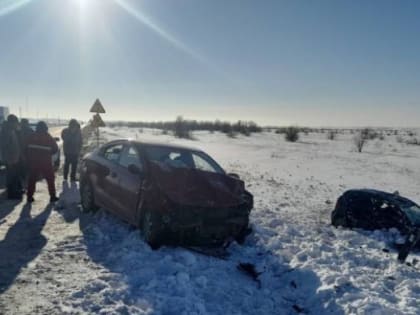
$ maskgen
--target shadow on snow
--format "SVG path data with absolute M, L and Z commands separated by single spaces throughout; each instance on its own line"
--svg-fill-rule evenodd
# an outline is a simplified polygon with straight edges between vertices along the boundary
M 10 286 L 18 276 L 22 268 L 37 257 L 43 248 L 47 244 L 47 240 L 41 233 L 52 210 L 52 206 L 48 205 L 42 212 L 31 218 L 31 205 L 28 204 L 23 207 L 19 218 L 16 222 L 8 231 L 4 239 L 0 243 L 0 294 L 4 293 Z

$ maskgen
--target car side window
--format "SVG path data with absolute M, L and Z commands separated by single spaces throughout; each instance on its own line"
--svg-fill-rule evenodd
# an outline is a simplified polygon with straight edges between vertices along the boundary
M 132 146 L 130 146 L 125 148 L 123 152 L 119 161 L 120 165 L 126 168 L 130 165 L 135 165 L 141 169 L 142 169 L 142 163 L 139 156 L 138 151 Z
M 103 157 L 107 160 L 115 163 L 119 161 L 120 157 L 122 152 L 123 146 L 122 144 L 115 144 L 117 145 L 112 145 L 108 147 L 104 150 Z
M 204 171 L 217 173 L 218 171 L 219 170 L 203 157 L 195 153 L 192 154 L 192 155 L 195 166 L 196 169 Z

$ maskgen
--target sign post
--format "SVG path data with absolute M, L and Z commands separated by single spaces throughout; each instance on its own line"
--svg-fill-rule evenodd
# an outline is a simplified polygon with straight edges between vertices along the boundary
M 105 109 L 104 108 L 99 99 L 96 99 L 96 100 L 90 110 L 91 113 L 95 113 L 91 121 L 91 125 L 95 128 L 95 130 L 97 141 L 97 146 L 99 146 L 100 135 L 100 131 L 99 129 L 100 127 L 104 127 L 106 126 L 100 115 L 102 113 L 106 113 Z

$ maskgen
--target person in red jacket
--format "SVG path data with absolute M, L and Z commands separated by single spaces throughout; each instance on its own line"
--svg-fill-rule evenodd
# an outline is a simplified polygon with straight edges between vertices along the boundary
M 29 171 L 27 198 L 27 203 L 32 203 L 34 200 L 33 196 L 36 188 L 36 183 L 39 178 L 42 177 L 46 179 L 50 196 L 50 202 L 55 202 L 59 200 L 56 196 L 55 181 L 55 177 L 52 160 L 52 156 L 59 150 L 56 142 L 48 132 L 48 128 L 46 122 L 40 121 L 36 127 L 36 131 L 28 137 L 26 146 L 27 154 L 27 160 Z

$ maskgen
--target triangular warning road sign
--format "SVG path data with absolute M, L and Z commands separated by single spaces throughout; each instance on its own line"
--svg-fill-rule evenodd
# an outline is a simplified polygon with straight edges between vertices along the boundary
M 90 112 L 97 113 L 105 113 L 105 110 L 99 99 L 96 99 L 96 100 L 91 109 L 90 108 Z
M 105 127 L 106 126 L 104 122 L 99 114 L 95 114 L 97 115 L 94 115 L 92 120 L 91 125 L 96 128 L 103 127 Z

